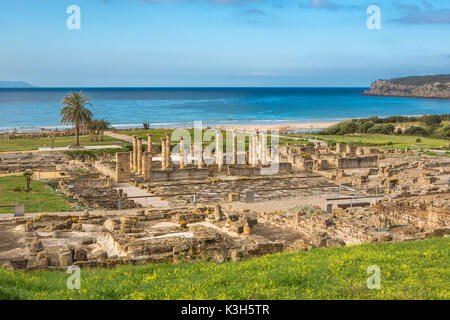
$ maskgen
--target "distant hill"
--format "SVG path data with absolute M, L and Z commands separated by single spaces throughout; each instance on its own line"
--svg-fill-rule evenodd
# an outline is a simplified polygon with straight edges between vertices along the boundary
M 396 78 L 389 80 L 379 80 L 373 83 L 369 91 L 365 91 L 363 95 L 374 96 L 385 96 L 404 97 L 423 98 L 446 99 L 450 99 L 450 74 L 442 74 L 444 75 L 421 76 L 413 76 L 400 78 Z
M 34 87 L 34 86 L 26 82 L 20 81 L 16 82 L 8 81 L 0 81 L 0 88 L 30 88 Z

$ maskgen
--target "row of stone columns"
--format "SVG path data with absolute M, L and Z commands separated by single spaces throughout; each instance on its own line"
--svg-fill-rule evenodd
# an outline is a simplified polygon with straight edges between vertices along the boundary
M 143 152 L 143 140 L 141 137 L 135 136 L 132 137 L 133 141 L 133 149 L 130 153 L 130 168 L 134 173 L 139 175 L 143 175 L 145 181 L 149 181 L 151 179 L 152 157 L 152 134 L 147 134 L 147 145 L 148 151 Z
M 248 163 L 253 166 L 263 165 L 267 165 L 268 161 L 267 134 L 254 131 L 246 134 L 250 137 L 249 138 Z M 193 155 L 197 162 L 198 168 L 203 168 L 203 149 L 201 143 L 195 143 L 188 147 L 185 145 L 184 138 L 180 137 L 180 148 L 179 155 L 180 161 L 179 165 L 180 169 L 184 169 L 187 163 L 186 159 L 189 152 Z M 167 170 L 171 168 L 170 136 L 167 132 L 165 138 L 161 138 L 161 160 L 162 170 Z M 224 162 L 223 143 L 223 138 L 221 132 L 217 130 L 215 142 L 216 143 L 215 152 L 215 160 L 219 171 L 222 170 Z M 238 160 L 238 141 L 236 131 L 233 131 L 232 136 L 232 149 L 231 164 L 237 164 Z M 138 152 L 136 156 L 137 163 L 139 163 L 142 156 Z M 136 142 L 136 148 L 139 149 L 140 144 L 139 139 Z M 149 136 L 149 145 L 151 145 L 151 136 Z M 139 172 L 139 167 L 137 164 L 137 169 Z
M 161 162 L 162 170 L 166 170 L 170 168 L 172 163 L 171 160 L 170 138 L 170 137 L 168 133 L 166 133 L 165 137 L 161 139 Z

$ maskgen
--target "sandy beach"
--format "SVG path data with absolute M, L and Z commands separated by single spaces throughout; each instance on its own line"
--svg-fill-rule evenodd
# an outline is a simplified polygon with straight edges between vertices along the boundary
M 313 130 L 324 129 L 329 127 L 339 122 L 331 122 L 309 123 L 278 123 L 277 124 L 275 120 L 274 123 L 264 124 L 257 124 L 253 125 L 249 124 L 234 125 L 230 126 L 214 126 L 214 128 L 223 129 L 233 129 L 250 130 L 254 129 L 273 130 L 278 130 L 284 132 L 304 130 L 308 131 L 309 130 Z

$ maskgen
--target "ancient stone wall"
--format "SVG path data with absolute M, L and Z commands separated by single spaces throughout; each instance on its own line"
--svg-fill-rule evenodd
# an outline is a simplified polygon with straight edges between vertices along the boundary
M 377 167 L 378 165 L 378 156 L 365 156 L 363 157 L 342 157 L 337 159 L 337 165 L 339 169 L 361 168 Z

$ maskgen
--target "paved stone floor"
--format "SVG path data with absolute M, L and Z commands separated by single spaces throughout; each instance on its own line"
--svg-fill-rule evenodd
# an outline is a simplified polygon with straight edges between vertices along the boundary
M 127 183 L 116 183 L 118 184 L 113 184 L 113 188 L 117 190 L 122 189 L 125 194 L 129 197 L 149 196 L 150 195 L 144 190 L 139 189 L 139 188 Z M 144 207 L 150 205 L 155 208 L 170 208 L 169 202 L 160 199 L 156 197 L 149 197 L 147 198 L 137 198 L 132 200 L 139 204 L 140 204 Z

